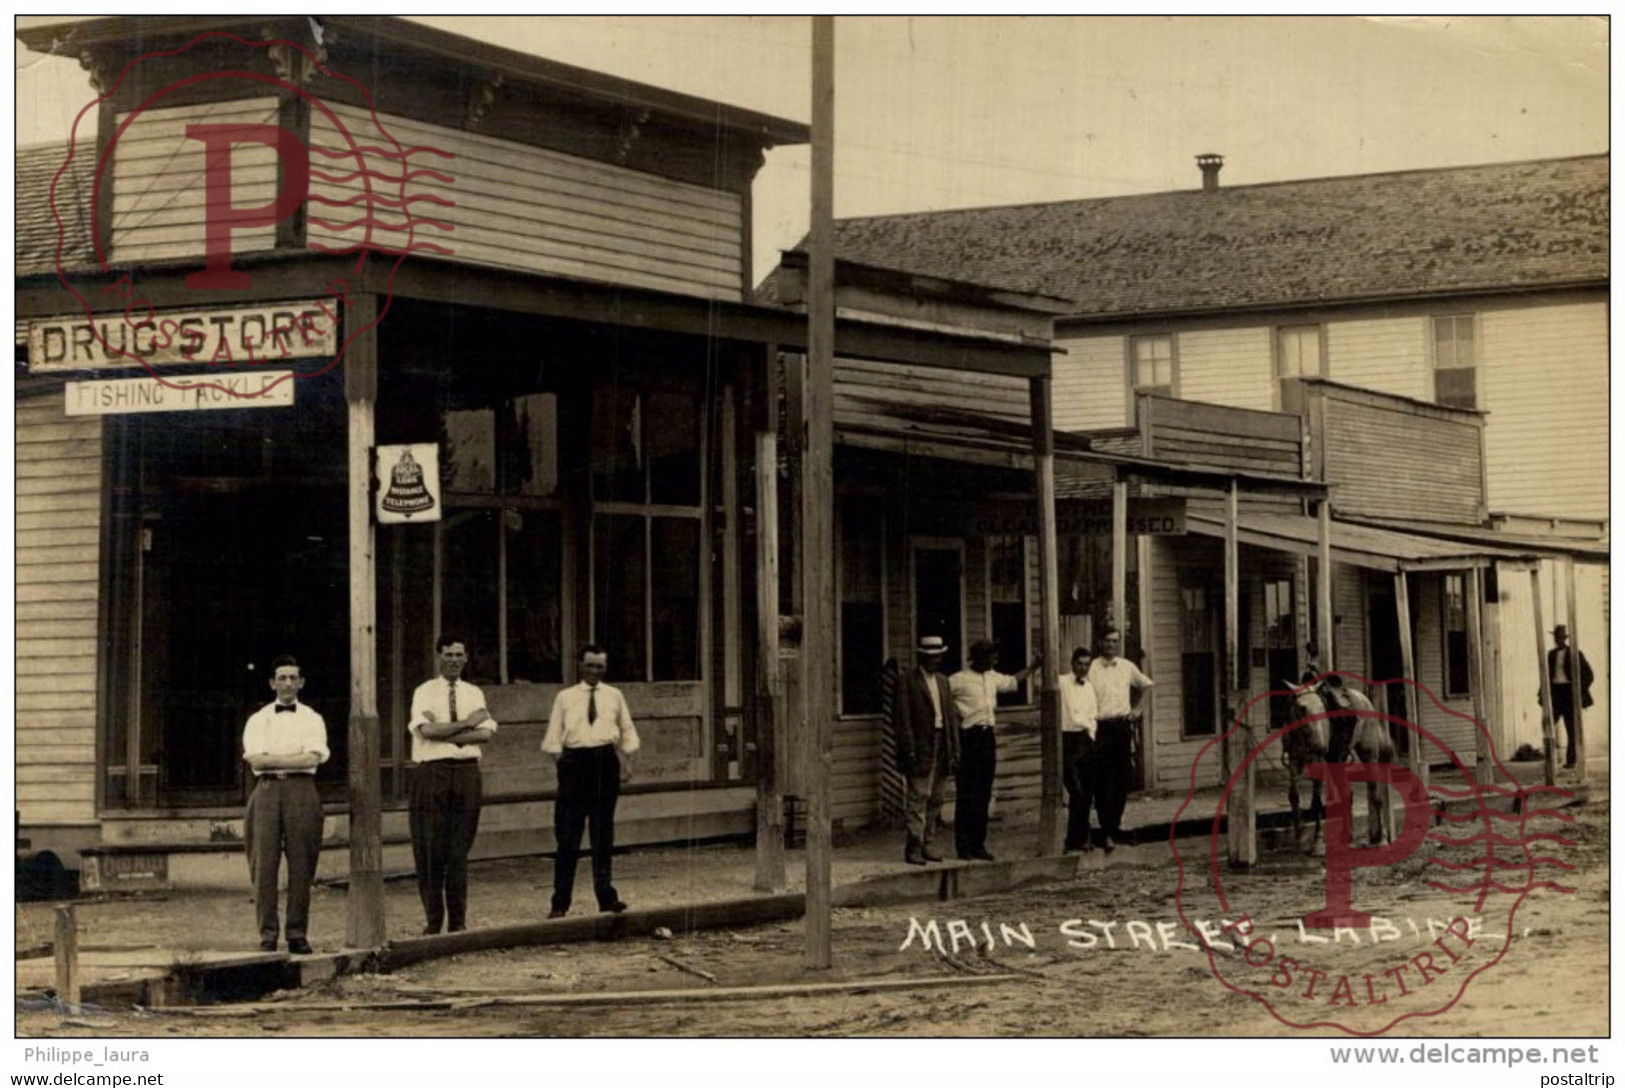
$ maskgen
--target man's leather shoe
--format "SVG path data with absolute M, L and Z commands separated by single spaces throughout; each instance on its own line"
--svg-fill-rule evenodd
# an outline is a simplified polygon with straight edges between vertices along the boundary
M 931 851 L 929 847 L 921 846 L 919 854 L 924 863 L 935 863 L 943 861 L 943 857 Z
M 439 935 L 442 928 L 438 925 L 426 925 L 421 932 L 421 936 L 428 936 Z
M 288 950 L 290 954 L 297 955 L 312 955 L 314 951 L 311 945 L 305 939 L 290 939 L 288 942 Z
M 972 853 L 971 857 L 975 860 L 979 860 L 991 862 L 996 860 L 995 856 L 984 848 Z
M 551 909 L 548 915 L 548 919 L 556 919 L 565 917 L 568 912 L 568 908 L 558 908 L 556 907 Z
M 447 929 L 447 933 L 456 933 L 466 931 L 466 924 L 462 923 L 457 923 L 455 924 L 448 924 Z
M 264 952 L 276 952 L 278 947 L 277 941 L 273 939 L 271 940 L 262 940 L 259 945 L 259 949 Z
M 600 906 L 601 912 L 605 913 L 620 914 L 625 912 L 628 908 L 627 904 L 619 899 L 609 904 Z

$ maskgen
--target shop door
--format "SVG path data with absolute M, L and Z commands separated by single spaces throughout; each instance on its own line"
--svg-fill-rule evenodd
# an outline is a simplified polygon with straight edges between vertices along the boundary
M 957 541 L 947 544 L 916 544 L 914 551 L 914 574 L 915 632 L 916 640 L 932 634 L 942 637 L 949 647 L 942 666 L 944 675 L 957 671 L 964 657 L 962 607 L 963 577 L 963 549 Z
M 137 458 L 136 478 L 118 492 L 119 520 L 135 530 L 118 534 L 113 545 L 138 554 L 117 560 L 140 575 L 118 588 L 132 597 L 130 637 L 115 649 L 114 671 L 126 669 L 136 682 L 121 685 L 133 705 L 112 707 L 115 735 L 134 737 L 127 749 L 142 765 L 127 772 L 144 775 L 155 764 L 156 796 L 144 790 L 126 797 L 124 804 L 170 808 L 237 805 L 245 795 L 240 737 L 247 715 L 270 700 L 269 662 L 283 652 L 296 656 L 308 681 L 301 698 L 324 716 L 332 758 L 317 775 L 325 796 L 338 797 L 344 787 L 349 693 L 347 516 L 342 391 L 337 381 L 300 380 L 293 408 L 154 414 L 120 421 L 120 444 Z
M 1403 675 L 1403 663 L 1399 640 L 1397 601 L 1391 584 L 1385 579 L 1367 579 L 1368 621 L 1367 628 L 1370 644 L 1368 651 L 1370 678 L 1374 684 L 1384 681 L 1399 681 Z M 1369 691 L 1374 706 L 1401 720 L 1405 720 L 1405 692 L 1403 683 L 1395 682 Z M 1391 725 L 1390 730 L 1400 754 L 1409 752 L 1410 730 Z

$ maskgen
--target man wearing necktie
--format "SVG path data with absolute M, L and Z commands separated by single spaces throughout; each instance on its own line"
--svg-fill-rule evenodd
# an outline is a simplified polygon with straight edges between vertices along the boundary
M 494 736 L 497 724 L 488 711 L 480 688 L 460 679 L 468 658 L 464 640 L 444 634 L 437 643 L 439 676 L 420 685 L 413 694 L 408 728 L 412 737 L 412 759 L 416 765 L 411 779 L 409 821 L 418 884 L 426 921 L 424 935 L 438 934 L 444 924 L 453 933 L 466 927 L 468 856 L 479 826 L 482 793 L 480 766 L 482 747 Z
M 579 667 L 582 682 L 560 691 L 555 697 L 541 750 L 558 761 L 558 790 L 555 806 L 556 860 L 550 918 L 565 917 L 571 904 L 582 836 L 587 824 L 591 824 L 593 885 L 600 911 L 619 913 L 627 909 L 611 882 L 615 811 L 621 784 L 633 774 L 631 758 L 641 744 L 622 692 L 603 682 L 608 663 L 607 651 L 595 644 L 582 648 Z
M 330 757 L 322 715 L 297 700 L 305 682 L 299 664 L 292 656 L 283 655 L 272 661 L 270 686 L 277 698 L 248 718 L 243 735 L 244 758 L 256 778 L 245 816 L 245 841 L 252 878 L 261 951 L 276 951 L 278 940 L 277 878 L 284 853 L 288 863 L 286 934 L 289 953 L 311 954 L 307 931 L 310 896 L 321 847 L 323 815 L 314 780 L 316 768 Z

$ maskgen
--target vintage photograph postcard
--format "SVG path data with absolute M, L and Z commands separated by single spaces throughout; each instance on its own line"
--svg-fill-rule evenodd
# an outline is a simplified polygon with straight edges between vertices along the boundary
M 489 1039 L 1069 1039 L 1069 1061 L 1145 1037 L 1102 1069 L 1257 1067 L 1304 1037 L 1301 1072 L 1330 1084 L 1482 1071 L 1544 1085 L 1610 1084 L 1609 22 L 1606 17 L 435 16 L 178 14 L 16 19 L 14 482 L 15 1084 L 185 1084 L 221 1059 L 256 1085 L 321 1052 L 384 1073 L 492 1070 Z M 996 1077 L 1021 1055 L 987 1045 L 955 1067 Z M 207 1040 L 278 1039 L 271 1062 L 213 1048 Z

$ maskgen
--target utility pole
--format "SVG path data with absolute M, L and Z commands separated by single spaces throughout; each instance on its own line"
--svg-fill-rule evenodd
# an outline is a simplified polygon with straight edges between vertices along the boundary
M 824 970 L 831 966 L 831 809 L 832 718 L 835 677 L 833 466 L 834 263 L 833 232 L 834 25 L 833 16 L 813 16 L 812 165 L 808 298 L 808 355 L 804 393 L 806 438 L 801 468 L 804 627 L 803 646 L 806 723 L 805 769 L 808 806 L 805 913 L 807 966 Z

